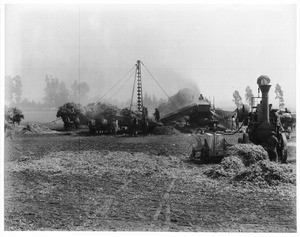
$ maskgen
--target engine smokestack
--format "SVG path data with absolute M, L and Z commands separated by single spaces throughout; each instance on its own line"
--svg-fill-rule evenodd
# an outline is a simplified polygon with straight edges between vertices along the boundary
M 268 95 L 271 85 L 267 85 L 270 83 L 270 80 L 268 76 L 262 75 L 257 79 L 257 83 L 259 86 L 260 91 L 261 89 L 262 95 L 262 99 L 260 107 L 261 107 L 260 110 L 261 110 L 259 116 L 259 122 L 263 123 L 265 122 L 269 123 L 269 97 Z
M 260 85 L 259 87 L 262 93 L 262 102 L 261 106 L 262 114 L 262 122 L 268 122 L 269 124 L 269 97 L 268 95 L 271 85 Z

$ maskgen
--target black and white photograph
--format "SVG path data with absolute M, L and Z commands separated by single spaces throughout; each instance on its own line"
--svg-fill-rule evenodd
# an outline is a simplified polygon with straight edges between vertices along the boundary
M 1 6 L 1 122 L 3 126 L 1 133 L 1 191 L 3 214 L 2 227 L 4 234 L 45 233 L 75 234 L 95 231 L 99 234 L 175 234 L 242 233 L 269 234 L 282 233 L 297 234 L 297 158 L 296 120 L 298 84 L 297 79 L 297 23 L 299 6 L 296 1 L 253 3 L 244 1 L 232 3 L 158 2 L 92 3 L 70 2 L 66 4 L 45 2 L 26 4 L 3 1 Z

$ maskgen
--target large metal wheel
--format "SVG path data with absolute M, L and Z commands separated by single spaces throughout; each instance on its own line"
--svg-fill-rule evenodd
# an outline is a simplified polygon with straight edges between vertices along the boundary
M 282 149 L 281 154 L 281 161 L 282 163 L 286 163 L 287 161 L 287 149 Z
M 248 133 L 244 133 L 243 136 L 243 143 L 250 143 L 249 133 L 248 135 Z
M 278 147 L 277 152 L 278 150 L 279 159 L 281 162 L 282 163 L 286 163 L 287 161 L 287 139 L 285 133 L 281 133 L 279 136 L 278 143 Z

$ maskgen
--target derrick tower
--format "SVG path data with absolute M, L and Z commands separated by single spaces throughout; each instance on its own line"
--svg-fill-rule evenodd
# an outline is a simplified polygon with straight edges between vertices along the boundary
M 142 112 L 143 108 L 143 101 L 142 86 L 141 69 L 141 62 L 142 61 L 138 60 L 136 65 L 137 69 L 137 109 Z

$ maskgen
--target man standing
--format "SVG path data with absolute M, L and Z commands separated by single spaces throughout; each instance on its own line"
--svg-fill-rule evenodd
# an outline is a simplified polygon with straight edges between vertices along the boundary
M 154 118 L 155 116 L 155 121 L 158 122 L 160 121 L 160 114 L 158 109 L 156 108 L 155 107 Z
M 235 116 L 233 115 L 231 119 L 232 119 L 232 130 L 234 130 L 235 122 Z

